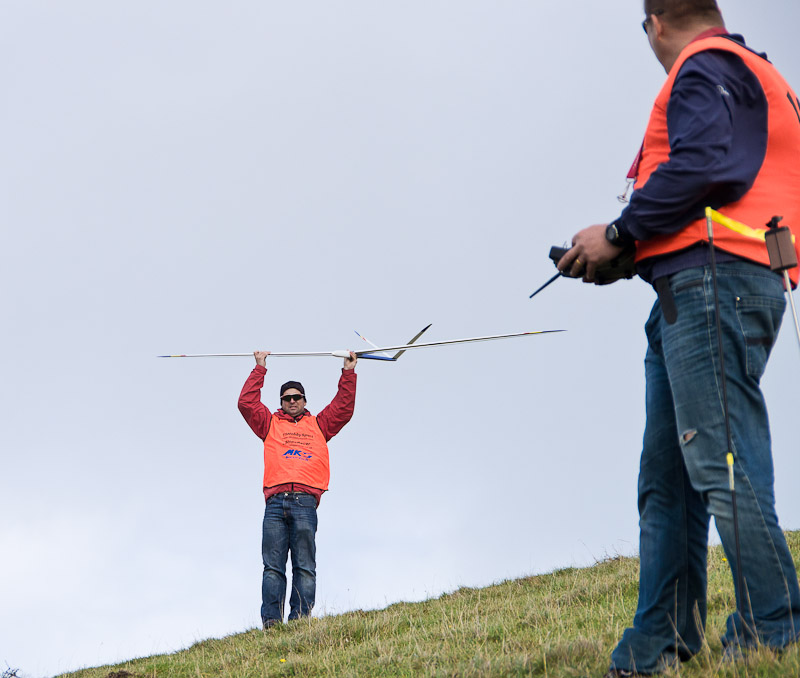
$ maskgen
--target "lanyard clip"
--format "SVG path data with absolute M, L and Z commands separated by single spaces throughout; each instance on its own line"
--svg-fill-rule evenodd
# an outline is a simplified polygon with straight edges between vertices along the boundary
M 625 204 L 629 203 L 628 195 L 631 189 L 634 185 L 636 180 L 635 178 L 628 178 L 627 180 L 626 187 L 623 193 L 617 196 L 617 200 L 621 203 Z

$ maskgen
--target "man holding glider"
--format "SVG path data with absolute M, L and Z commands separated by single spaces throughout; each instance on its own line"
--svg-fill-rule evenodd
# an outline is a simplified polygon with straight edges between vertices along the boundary
M 779 274 L 771 272 L 765 244 L 722 228 L 714 229 L 721 331 L 717 334 L 705 206 L 752 228 L 763 228 L 773 215 L 780 215 L 800 240 L 800 100 L 765 56 L 747 48 L 741 36 L 727 33 L 716 0 L 644 0 L 644 28 L 651 48 L 669 76 L 653 108 L 640 155 L 630 174 L 636 181 L 630 203 L 615 222 L 588 227 L 574 235 L 571 248 L 558 263 L 559 269 L 593 283 L 597 267 L 613 260 L 626 248 L 636 247 L 637 273 L 659 294 L 646 325 L 646 420 L 638 488 L 640 520 L 640 575 L 637 613 L 611 656 L 609 677 L 653 674 L 700 651 L 706 616 L 707 535 L 712 514 L 735 579 L 742 583 L 736 612 L 729 617 L 723 640 L 726 656 L 733 658 L 759 643 L 779 650 L 795 641 L 800 633 L 800 593 L 796 571 L 775 511 L 773 466 L 767 412 L 759 384 L 778 331 L 786 304 Z M 737 564 L 733 504 L 726 463 L 728 445 L 718 346 L 722 336 L 741 550 L 741 573 Z M 791 275 L 797 285 L 797 267 Z
M 238 401 L 239 410 L 255 434 L 264 441 L 264 457 L 265 465 L 263 487 L 266 505 L 263 523 L 262 542 L 263 571 L 261 616 L 264 630 L 283 621 L 287 581 L 285 572 L 288 553 L 292 556 L 292 584 L 289 620 L 310 615 L 315 601 L 316 582 L 315 537 L 317 526 L 316 510 L 323 492 L 328 489 L 329 473 L 328 441 L 350 421 L 354 410 L 357 377 L 354 369 L 358 359 L 354 353 L 345 358 L 336 396 L 316 417 L 306 409 L 305 392 L 301 382 L 288 381 L 280 389 L 281 408 L 273 413 L 261 403 L 260 396 L 264 381 L 268 351 L 255 351 L 256 365 L 244 385 Z

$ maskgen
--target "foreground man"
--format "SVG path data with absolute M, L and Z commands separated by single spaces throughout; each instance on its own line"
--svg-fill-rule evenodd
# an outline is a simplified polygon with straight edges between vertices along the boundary
M 354 410 L 357 377 L 354 369 L 358 359 L 354 353 L 345 359 L 337 393 L 332 402 L 315 417 L 307 409 L 304 388 L 300 382 L 292 381 L 285 383 L 280 390 L 281 408 L 272 414 L 261 402 L 260 397 L 266 371 L 267 351 L 255 351 L 256 363 L 241 392 L 238 403 L 239 410 L 255 434 L 264 441 L 264 470 L 263 489 L 266 502 L 262 538 L 263 575 L 261 616 L 264 630 L 283 621 L 287 581 L 285 570 L 289 551 L 292 558 L 292 585 L 289 620 L 310 615 L 315 601 L 316 584 L 315 537 L 317 526 L 317 507 L 323 492 L 329 488 L 329 459 L 327 442 L 349 422 Z
M 746 48 L 742 36 L 728 34 L 715 0 L 645 0 L 643 26 L 653 52 L 669 76 L 655 103 L 634 173 L 638 176 L 629 205 L 613 224 L 592 226 L 577 233 L 558 267 L 592 283 L 597 268 L 635 244 L 638 274 L 655 287 L 659 297 L 646 324 L 646 421 L 638 487 L 640 520 L 640 576 L 637 614 L 612 654 L 608 676 L 650 675 L 700 651 L 706 616 L 707 530 L 712 514 L 736 582 L 738 575 L 732 507 L 726 468 L 727 443 L 719 369 L 718 343 L 704 206 L 758 229 L 778 214 L 800 240 L 800 100 L 766 58 Z M 765 244 L 716 226 L 720 314 L 733 445 L 744 595 L 737 602 L 739 612 L 730 616 L 722 643 L 731 658 L 759 643 L 779 649 L 795 641 L 800 633 L 800 594 L 796 572 L 775 512 L 773 469 L 767 411 L 759 385 L 786 306 L 780 276 L 769 269 Z M 791 271 L 796 286 L 798 268 Z

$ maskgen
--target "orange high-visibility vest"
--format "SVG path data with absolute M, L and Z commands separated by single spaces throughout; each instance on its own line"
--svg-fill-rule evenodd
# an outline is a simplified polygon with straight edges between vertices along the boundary
M 264 471 L 263 488 L 289 483 L 298 483 L 325 491 L 328 487 L 330 474 L 328 447 L 315 417 L 307 414 L 296 422 L 272 416 L 267 436 L 264 441 Z
M 789 227 L 796 238 L 795 247 L 800 259 L 800 100 L 772 64 L 734 41 L 720 37 L 709 37 L 690 43 L 680 54 L 654 104 L 645 137 L 638 177 L 634 189 L 641 188 L 660 164 L 667 162 L 671 151 L 667 123 L 667 106 L 675 80 L 684 62 L 695 53 L 711 49 L 731 52 L 741 57 L 747 66 L 757 77 L 764 91 L 768 106 L 768 141 L 764 161 L 752 187 L 739 201 L 722 206 L 718 209 L 725 216 L 759 230 L 774 216 L 785 217 L 780 225 Z M 637 241 L 637 261 L 685 249 L 699 242 L 708 242 L 707 224 L 705 218 L 692 222 L 676 233 L 656 236 L 645 241 Z M 769 260 L 765 243 L 736 233 L 722 226 L 714 225 L 714 243 L 722 250 L 768 266 Z M 798 284 L 798 266 L 788 271 L 794 286 Z

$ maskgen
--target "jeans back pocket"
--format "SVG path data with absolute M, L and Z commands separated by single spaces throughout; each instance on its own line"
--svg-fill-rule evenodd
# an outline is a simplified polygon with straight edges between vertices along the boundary
M 739 323 L 746 345 L 747 375 L 759 381 L 764 373 L 769 356 L 778 334 L 781 324 L 786 304 L 785 298 L 750 295 L 736 298 L 736 310 Z

